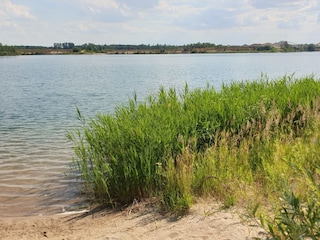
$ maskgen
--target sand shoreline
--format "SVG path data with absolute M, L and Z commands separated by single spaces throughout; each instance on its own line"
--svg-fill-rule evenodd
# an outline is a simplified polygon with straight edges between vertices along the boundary
M 228 240 L 265 238 L 265 231 L 257 226 L 251 226 L 247 223 L 242 222 L 236 209 L 222 210 L 217 203 L 210 201 L 203 201 L 195 204 L 187 215 L 177 218 L 167 214 L 162 214 L 155 208 L 143 203 L 136 203 L 120 211 L 116 211 L 109 209 L 104 209 L 97 211 L 92 211 L 80 210 L 76 213 L 67 212 L 59 214 L 43 216 L 17 217 L 0 217 L 0 233 L 1 239 L 11 240 L 12 239 L 70 239 L 134 239 L 211 239 Z

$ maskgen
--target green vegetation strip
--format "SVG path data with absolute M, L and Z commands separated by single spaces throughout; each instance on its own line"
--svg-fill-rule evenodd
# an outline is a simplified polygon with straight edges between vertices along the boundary
M 8 56 L 15 55 L 17 54 L 16 47 L 12 46 L 10 46 L 2 45 L 0 42 L 0 56 Z
M 68 134 L 69 139 L 73 141 L 76 157 L 75 162 L 83 180 L 83 191 L 101 203 L 124 204 L 137 199 L 156 197 L 163 208 L 178 212 L 188 210 L 196 197 L 214 197 L 228 207 L 236 204 L 247 207 L 256 216 L 260 216 L 260 224 L 267 228 L 274 239 L 300 239 L 293 237 L 299 236 L 320 237 L 320 212 L 319 208 L 320 192 L 320 138 L 320 81 L 313 76 L 296 79 L 292 77 L 287 76 L 273 81 L 264 76 L 260 80 L 248 82 L 236 82 L 223 87 L 218 91 L 208 85 L 205 89 L 189 89 L 187 85 L 180 93 L 175 89 L 166 90 L 162 87 L 157 94 L 149 96 L 145 102 L 137 102 L 135 95 L 126 106 L 117 107 L 114 114 L 98 114 L 95 118 L 86 120 L 78 110 L 78 116 L 82 124 L 79 129 Z M 304 214 L 304 221 L 300 214 Z

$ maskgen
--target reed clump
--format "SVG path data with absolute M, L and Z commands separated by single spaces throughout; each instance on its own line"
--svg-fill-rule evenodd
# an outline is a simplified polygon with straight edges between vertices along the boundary
M 147 197 L 157 197 L 162 207 L 168 210 L 179 211 L 187 211 L 195 198 L 199 196 L 212 196 L 224 203 L 225 208 L 235 204 L 255 206 L 261 206 L 259 212 L 262 217 L 264 209 L 276 212 L 282 204 L 279 200 L 285 191 L 293 191 L 304 202 L 310 202 L 312 198 L 317 200 L 315 204 L 319 207 L 320 193 L 320 174 L 319 170 L 320 158 L 320 82 L 313 76 L 296 79 L 286 75 L 282 79 L 270 80 L 266 77 L 251 82 L 236 82 L 223 87 L 218 91 L 208 85 L 205 89 L 189 89 L 187 84 L 182 92 L 172 89 L 166 90 L 162 87 L 157 94 L 150 96 L 143 102 L 137 102 L 135 95 L 127 105 L 118 107 L 113 114 L 98 114 L 95 118 L 86 120 L 78 110 L 78 116 L 82 124 L 78 130 L 68 133 L 69 139 L 73 141 L 76 155 L 75 161 L 83 180 L 84 191 L 102 203 L 118 203 L 123 204 Z M 278 225 L 269 218 L 270 229 L 275 232 Z M 254 207 L 256 214 L 258 208 Z

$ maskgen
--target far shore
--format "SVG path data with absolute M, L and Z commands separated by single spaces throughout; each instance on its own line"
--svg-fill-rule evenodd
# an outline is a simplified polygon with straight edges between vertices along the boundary
M 157 45 L 143 44 L 136 45 L 130 44 L 113 44 L 109 45 L 105 44 L 101 45 L 91 43 L 87 43 L 80 45 L 76 45 L 70 42 L 60 43 L 54 43 L 52 47 L 38 46 L 30 46 L 26 45 L 18 46 L 14 46 L 0 45 L 0 56 L 29 55 L 51 55 L 80 54 L 203 54 L 226 53 L 264 53 L 287 52 L 307 52 L 320 51 L 320 43 L 316 44 L 296 44 L 285 41 L 281 41 L 276 43 L 258 43 L 247 45 L 248 44 L 240 45 L 226 45 L 210 43 L 195 43 L 182 45 L 178 45 L 156 44 Z

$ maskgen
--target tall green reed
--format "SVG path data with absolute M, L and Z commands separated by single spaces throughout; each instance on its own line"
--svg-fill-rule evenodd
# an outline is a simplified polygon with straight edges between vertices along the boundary
M 95 118 L 87 120 L 78 112 L 82 125 L 77 131 L 69 132 L 69 139 L 73 141 L 76 155 L 76 163 L 83 178 L 85 191 L 92 194 L 99 201 L 105 203 L 125 203 L 146 197 L 157 196 L 168 209 L 188 209 L 194 196 L 209 195 L 219 196 L 223 199 L 232 199 L 231 203 L 240 198 L 239 186 L 253 190 L 253 186 L 269 187 L 270 193 L 287 185 L 285 172 L 289 169 L 278 155 L 286 151 L 280 146 L 292 143 L 296 138 L 304 137 L 313 132 L 316 121 L 314 115 L 319 112 L 320 83 L 313 76 L 296 79 L 289 75 L 277 80 L 270 80 L 264 77 L 257 81 L 232 83 L 218 91 L 211 87 L 190 90 L 187 84 L 181 93 L 174 89 L 165 90 L 162 86 L 156 95 L 151 95 L 143 102 L 137 102 L 136 97 L 132 98 L 127 105 L 116 108 L 114 114 L 98 114 Z

